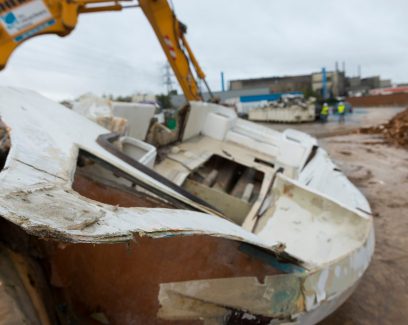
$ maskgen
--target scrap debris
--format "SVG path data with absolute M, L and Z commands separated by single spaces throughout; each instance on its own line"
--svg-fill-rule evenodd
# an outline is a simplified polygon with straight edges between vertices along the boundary
M 268 121 L 292 123 L 309 122 L 314 121 L 316 116 L 315 117 L 316 109 L 315 98 L 311 98 L 307 99 L 295 97 L 287 97 L 277 101 L 267 103 L 263 106 L 250 110 L 247 118 L 252 121 Z
M 360 133 L 367 134 L 382 134 L 387 141 L 393 144 L 401 146 L 408 148 L 408 107 L 406 110 L 398 114 L 387 123 L 378 126 L 365 128 L 360 128 Z

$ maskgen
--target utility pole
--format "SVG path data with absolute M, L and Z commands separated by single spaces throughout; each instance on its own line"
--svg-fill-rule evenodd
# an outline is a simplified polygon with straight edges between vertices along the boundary
M 163 70 L 164 70 L 163 79 L 163 83 L 166 87 L 167 94 L 169 95 L 174 89 L 174 83 L 172 71 L 170 66 L 168 62 L 164 65 Z
M 322 70 L 322 95 L 323 99 L 327 99 L 328 98 L 327 85 L 327 73 L 326 68 L 323 67 Z
M 225 83 L 224 72 L 221 72 L 220 77 L 221 75 L 221 91 L 224 92 L 225 92 Z

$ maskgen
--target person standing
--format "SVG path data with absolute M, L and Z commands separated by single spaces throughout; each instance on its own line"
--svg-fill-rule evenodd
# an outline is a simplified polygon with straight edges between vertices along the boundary
M 345 102 L 340 102 L 337 107 L 337 111 L 339 116 L 339 123 L 344 123 L 345 119 L 345 113 L 346 107 L 344 103 Z
M 327 103 L 325 102 L 322 107 L 320 114 L 320 119 L 322 123 L 326 123 L 328 119 L 329 111 L 329 107 Z

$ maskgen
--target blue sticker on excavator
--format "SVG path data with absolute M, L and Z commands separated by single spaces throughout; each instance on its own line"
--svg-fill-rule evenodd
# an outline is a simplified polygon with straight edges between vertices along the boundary
M 18 36 L 13 39 L 17 42 L 20 42 L 24 40 L 37 34 L 43 30 L 55 24 L 55 20 L 53 19 L 46 22 Z
M 17 19 L 14 13 L 12 12 L 10 12 L 0 18 L 5 22 L 5 24 L 11 27 L 11 25 L 13 25 L 17 20 Z

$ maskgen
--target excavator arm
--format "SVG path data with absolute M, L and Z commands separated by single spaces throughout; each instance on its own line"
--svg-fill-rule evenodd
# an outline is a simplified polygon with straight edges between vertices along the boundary
M 4 68 L 12 52 L 23 42 L 35 36 L 45 34 L 56 34 L 60 36 L 66 36 L 74 29 L 78 21 L 79 14 L 106 11 L 117 11 L 133 7 L 140 7 L 144 13 L 156 34 L 161 45 L 187 100 L 203 100 L 198 81 L 202 80 L 211 94 L 210 90 L 205 80 L 205 75 L 198 63 L 185 37 L 187 27 L 179 21 L 167 0 L 140 0 L 136 4 L 130 0 L 120 0 L 116 1 L 102 0 L 0 0 L 0 69 Z

